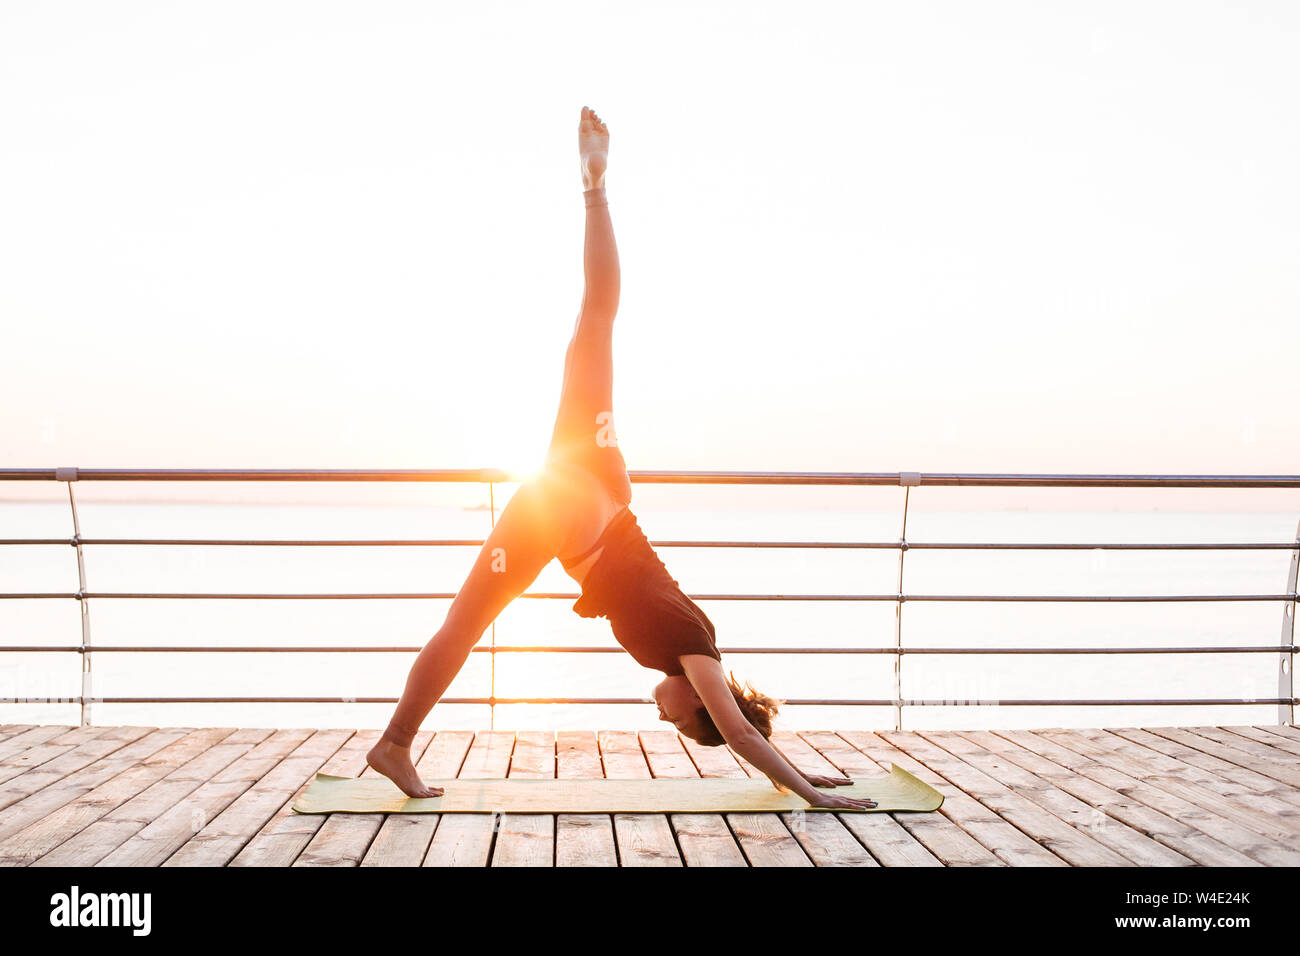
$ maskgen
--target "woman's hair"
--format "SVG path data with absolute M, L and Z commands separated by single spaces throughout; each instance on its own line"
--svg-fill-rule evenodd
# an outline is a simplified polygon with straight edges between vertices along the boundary
M 781 702 L 757 691 L 748 682 L 742 687 L 732 672 L 728 678 L 728 685 L 739 708 L 751 725 L 767 739 L 772 735 L 772 719 L 776 716 Z M 701 706 L 696 713 L 699 734 L 694 739 L 704 746 L 719 746 L 724 744 L 725 740 L 705 707 Z

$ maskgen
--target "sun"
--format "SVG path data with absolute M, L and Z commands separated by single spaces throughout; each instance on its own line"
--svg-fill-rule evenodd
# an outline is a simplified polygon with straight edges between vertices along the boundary
M 513 464 L 508 463 L 503 466 L 504 470 L 510 474 L 512 482 L 527 483 L 539 476 L 543 469 L 543 465 L 534 460 L 530 460 L 525 463 L 521 462 Z

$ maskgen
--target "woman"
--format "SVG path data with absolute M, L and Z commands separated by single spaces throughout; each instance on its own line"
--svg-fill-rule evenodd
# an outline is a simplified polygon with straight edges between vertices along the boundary
M 853 809 L 874 808 L 874 801 L 844 798 L 815 788 L 850 784 L 848 778 L 809 776 L 796 769 L 768 742 L 777 702 L 724 676 L 710 619 L 678 587 L 647 541 L 630 509 L 631 487 L 612 424 L 612 330 L 619 299 L 619 263 L 604 186 L 609 134 L 595 113 L 583 107 L 578 131 L 586 210 L 584 254 L 585 292 L 566 358 L 560 405 L 544 469 L 515 492 L 492 530 L 442 626 L 416 658 L 398 706 L 381 740 L 367 753 L 367 762 L 411 797 L 434 797 L 444 791 L 424 785 L 410 760 L 410 745 L 421 723 L 444 692 L 489 624 L 556 557 L 583 589 L 573 609 L 583 617 L 607 616 L 617 640 L 644 666 L 664 671 L 665 679 L 653 689 L 661 718 L 704 745 L 727 744 L 778 786 L 795 792 L 814 806 Z

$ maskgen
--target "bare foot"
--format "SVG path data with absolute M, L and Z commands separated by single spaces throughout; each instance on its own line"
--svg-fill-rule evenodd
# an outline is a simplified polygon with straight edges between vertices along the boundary
M 584 187 L 587 190 L 603 187 L 608 158 L 609 136 L 607 128 L 595 112 L 583 106 L 579 129 L 579 147 Z
M 366 763 L 376 771 L 389 779 L 401 789 L 408 797 L 417 798 L 437 797 L 443 795 L 443 789 L 426 786 L 421 780 L 410 759 L 409 748 L 402 748 L 381 738 L 366 755 Z

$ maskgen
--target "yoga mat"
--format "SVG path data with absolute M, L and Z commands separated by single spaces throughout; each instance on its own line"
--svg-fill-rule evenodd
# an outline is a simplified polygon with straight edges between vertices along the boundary
M 350 778 L 319 773 L 291 808 L 300 813 L 631 813 L 824 810 L 842 812 L 935 811 L 944 799 L 937 790 L 892 763 L 890 774 L 861 777 L 850 786 L 819 788 L 839 795 L 877 800 L 877 808 L 862 811 L 811 807 L 797 794 L 780 792 L 765 778 L 728 779 L 708 778 L 668 779 L 471 779 L 425 780 L 428 785 L 445 789 L 443 796 L 432 798 L 407 798 L 392 782 L 382 777 Z

